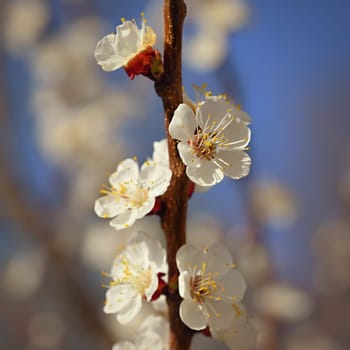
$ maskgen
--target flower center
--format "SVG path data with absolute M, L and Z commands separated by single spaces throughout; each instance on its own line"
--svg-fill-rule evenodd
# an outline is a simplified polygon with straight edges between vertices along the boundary
M 201 127 L 197 126 L 196 132 L 192 140 L 189 141 L 189 143 L 192 148 L 194 153 L 199 159 L 214 160 L 217 152 L 221 149 L 223 150 L 227 150 L 231 149 L 234 143 L 230 142 L 225 136 L 224 131 L 231 123 L 234 119 L 229 112 L 218 122 L 212 119 L 212 115 L 208 115 L 204 125 Z
M 105 185 L 103 189 L 100 192 L 101 194 L 106 195 L 113 195 L 118 203 L 121 199 L 125 201 L 125 206 L 128 208 L 138 208 L 142 207 L 144 203 L 148 198 L 148 189 L 143 187 L 138 184 L 136 184 L 131 181 L 128 182 L 120 183 L 119 182 L 119 186 L 116 188 L 112 186 L 110 187 Z
M 212 293 L 216 291 L 217 287 L 217 285 L 216 281 L 212 279 L 212 275 L 208 274 L 204 275 L 198 275 L 191 279 L 191 294 L 192 298 L 196 300 L 200 304 L 204 303 L 204 299 L 205 297 L 210 298 L 212 298 Z
M 149 267 L 145 269 L 145 267 L 131 262 L 125 257 L 123 257 L 122 260 L 123 272 L 123 276 L 120 278 L 111 282 L 110 285 L 113 286 L 124 283 L 132 284 L 141 295 L 145 295 L 145 290 L 150 286 L 152 278 L 152 272 Z
M 130 207 L 131 208 L 140 208 L 148 198 L 148 189 L 144 188 L 141 186 L 137 184 L 128 183 L 127 185 L 121 183 L 119 189 L 119 193 L 121 198 L 123 198 L 126 202 L 126 206 Z
M 218 300 L 214 295 L 218 287 L 217 283 L 214 279 L 212 273 L 206 273 L 206 263 L 203 262 L 201 269 L 200 274 L 196 274 L 197 267 L 195 266 L 193 270 L 193 275 L 190 281 L 191 296 L 197 303 L 203 304 L 206 298 Z
M 190 144 L 193 149 L 195 155 L 200 159 L 202 159 L 211 160 L 215 158 L 216 148 L 216 146 L 215 133 L 205 133 L 199 132 L 198 134 L 194 135 L 194 139 L 190 141 Z

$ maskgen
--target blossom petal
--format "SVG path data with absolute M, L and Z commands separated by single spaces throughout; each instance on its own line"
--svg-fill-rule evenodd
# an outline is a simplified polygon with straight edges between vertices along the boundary
M 143 203 L 141 207 L 132 210 L 135 212 L 135 219 L 139 219 L 142 218 L 150 212 L 154 208 L 155 202 L 155 197 L 151 197 L 149 196 Z
M 233 303 L 237 303 L 241 301 L 244 295 L 246 288 L 246 283 L 240 271 L 234 269 L 230 269 L 232 270 L 225 274 L 222 278 L 217 280 L 217 283 L 220 289 L 221 289 L 220 294 L 225 302 L 232 304 Z
M 141 168 L 140 181 L 143 187 L 149 189 L 149 195 L 155 197 L 162 195 L 167 189 L 170 183 L 172 173 L 170 169 L 164 166 L 158 165 L 154 162 L 147 161 L 143 164 Z
M 192 147 L 186 142 L 180 142 L 177 146 L 179 153 L 180 156 L 183 163 L 189 167 L 198 167 L 201 165 L 201 161 L 195 154 Z
M 192 300 L 191 293 L 191 287 L 190 285 L 192 276 L 191 275 L 189 272 L 190 271 L 184 271 L 184 272 L 180 274 L 178 279 L 179 287 L 179 293 L 180 295 L 183 299 Z
M 158 164 L 163 165 L 169 168 L 169 158 L 168 147 L 168 143 L 167 139 L 164 139 L 160 141 L 155 141 L 153 144 L 153 151 L 152 160 Z
M 132 210 L 128 210 L 125 212 L 120 214 L 112 220 L 110 221 L 110 225 L 118 230 L 124 229 L 129 227 L 135 222 L 136 218 L 136 212 Z
M 223 167 L 223 171 L 225 175 L 233 179 L 239 179 L 248 175 L 250 170 L 251 160 L 250 156 L 246 152 L 242 151 L 223 151 L 217 154 L 217 158 L 223 160 L 225 164 Z
M 106 303 L 104 307 L 104 313 L 115 313 L 128 308 L 134 301 L 134 297 L 136 296 L 136 292 L 132 285 L 128 284 L 119 284 L 112 287 L 107 290 L 106 295 Z
M 141 35 L 142 47 L 144 48 L 155 45 L 157 36 L 153 29 L 149 26 L 145 26 L 143 21 L 141 31 Z
M 179 312 L 181 320 L 190 328 L 194 330 L 201 330 L 207 327 L 207 321 L 202 309 L 201 308 L 199 304 L 191 300 L 183 300 L 180 305 L 180 306 Z
M 119 214 L 123 210 L 124 204 L 123 206 L 123 201 L 119 196 L 110 194 L 99 198 L 95 201 L 95 205 L 94 208 L 95 212 L 99 217 L 106 218 L 111 218 Z
M 205 308 L 208 314 L 207 323 L 210 328 L 217 329 L 224 329 L 229 327 L 233 320 L 235 314 L 232 308 L 226 303 L 220 301 L 210 300 L 206 299 Z
M 121 67 L 125 64 L 125 58 L 119 56 L 117 52 L 116 43 L 116 34 L 108 34 L 100 40 L 97 44 L 95 51 L 95 58 L 97 62 L 102 68 L 103 70 L 108 72 L 113 71 Z
M 196 115 L 200 127 L 203 128 L 209 116 L 210 121 L 217 124 L 229 113 L 230 109 L 230 103 L 222 98 L 218 96 L 207 96 L 204 102 L 199 103 L 197 108 Z
M 137 26 L 134 22 L 128 20 L 119 25 L 118 25 L 116 29 L 117 33 L 117 46 L 118 54 L 122 57 L 128 59 L 134 56 L 138 52 L 142 45 L 140 36 L 140 32 Z
M 247 125 L 244 123 L 236 119 L 234 119 L 225 129 L 224 131 L 225 137 L 228 141 L 227 142 L 227 146 L 223 147 L 225 148 L 219 147 L 223 150 L 238 149 L 243 149 L 249 144 L 251 136 L 251 132 Z
M 231 253 L 227 247 L 221 244 L 217 244 L 208 248 L 204 258 L 206 263 L 206 270 L 211 272 L 217 276 L 221 276 L 228 272 L 232 269 L 232 265 L 233 261 Z
M 211 161 L 204 160 L 200 163 L 200 167 L 195 168 L 191 167 L 186 167 L 186 173 L 189 178 L 195 183 L 201 186 L 207 187 L 212 186 L 222 181 L 224 177 L 223 171 L 216 165 Z
M 139 177 L 139 170 L 138 163 L 134 160 L 130 158 L 129 158 L 122 161 L 118 164 L 116 172 L 115 172 L 111 175 L 109 179 L 110 183 L 113 187 L 118 188 L 120 182 L 137 182 L 137 181 Z
M 174 113 L 174 115 L 170 123 L 169 128 L 169 132 L 171 136 L 175 139 L 182 141 L 186 141 L 192 139 L 196 128 L 197 124 L 194 113 L 190 107 L 186 104 L 182 103 L 177 108 Z
M 195 247 L 190 244 L 185 244 L 179 248 L 176 255 L 176 260 L 179 271 L 181 273 L 188 270 L 192 267 L 196 265 L 198 265 L 198 261 L 204 259 L 204 254 L 199 249 Z
M 123 310 L 117 314 L 117 320 L 122 324 L 126 324 L 133 320 L 134 317 L 141 311 L 142 305 L 142 297 L 139 293 L 132 299 L 133 301 L 131 304 L 127 309 Z

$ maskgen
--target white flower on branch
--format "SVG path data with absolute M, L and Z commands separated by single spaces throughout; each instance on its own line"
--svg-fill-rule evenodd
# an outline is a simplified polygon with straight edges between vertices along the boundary
M 158 241 L 144 233 L 136 232 L 131 235 L 128 241 L 125 248 L 115 259 L 110 274 L 111 280 L 106 296 L 106 302 L 104 308 L 105 313 L 117 313 L 117 319 L 121 324 L 125 324 L 131 321 L 141 310 L 143 300 L 151 301 L 160 295 L 162 289 L 165 285 L 164 279 L 166 279 L 167 267 L 165 250 Z
M 122 19 L 122 24 L 116 27 L 116 34 L 111 33 L 102 38 L 98 43 L 95 50 L 95 56 L 97 63 L 101 66 L 103 70 L 109 72 L 124 67 L 131 80 L 138 74 L 142 74 L 146 75 L 151 71 L 153 75 L 162 73 L 162 67 L 160 53 L 152 48 L 156 41 L 156 35 L 152 28 L 146 25 L 146 21 L 143 17 L 140 30 L 135 21 Z
M 232 256 L 228 249 L 222 245 L 216 245 L 204 250 L 201 250 L 185 243 L 178 251 L 176 256 L 177 264 L 180 273 L 179 278 L 179 294 L 184 299 L 181 303 L 180 308 L 180 317 L 185 324 L 190 328 L 196 330 L 203 330 L 208 326 L 212 329 L 222 330 L 230 327 L 236 314 L 236 304 L 240 302 L 243 297 L 246 288 L 246 284 L 240 272 L 236 269 L 233 263 Z
M 104 196 L 97 199 L 95 203 L 95 211 L 98 216 L 105 218 L 113 218 L 109 223 L 118 230 L 126 228 L 132 225 L 136 220 L 141 218 L 152 211 L 156 201 L 156 197 L 161 195 L 167 190 L 172 174 L 169 168 L 157 164 L 151 161 L 146 161 L 142 166 L 140 170 L 136 161 L 129 158 L 119 163 L 116 171 L 109 178 L 110 185 L 106 186 L 101 192 Z
M 179 140 L 178 149 L 180 156 L 186 167 L 187 176 L 195 183 L 201 186 L 212 186 L 222 181 L 225 175 L 233 179 L 239 179 L 249 174 L 251 159 L 245 151 L 250 141 L 250 130 L 247 125 L 251 122 L 249 115 L 240 109 L 226 98 L 222 96 L 206 96 L 205 100 L 197 104 L 195 112 L 186 104 L 180 104 L 175 111 L 173 118 L 169 126 L 169 132 L 173 138 Z

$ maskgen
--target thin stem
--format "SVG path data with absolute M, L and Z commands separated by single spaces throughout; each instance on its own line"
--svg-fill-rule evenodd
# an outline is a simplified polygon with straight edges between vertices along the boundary
M 177 284 L 178 272 L 176 264 L 176 251 L 185 243 L 186 237 L 185 229 L 186 223 L 188 192 L 188 186 L 189 182 L 185 172 L 185 168 L 177 152 L 176 142 L 170 137 L 168 127 L 175 110 L 183 100 L 182 95 L 182 81 L 181 58 L 182 36 L 183 23 L 186 13 L 186 7 L 183 0 L 164 0 L 164 20 L 165 26 L 164 31 L 165 35 L 164 44 L 164 72 L 160 80 L 155 83 L 155 87 L 157 94 L 161 97 L 164 109 L 165 125 L 168 141 L 170 165 L 173 175 L 168 191 L 163 195 L 162 200 L 164 207 L 161 216 L 161 224 L 166 237 L 167 245 L 167 257 L 169 268 L 169 292 L 167 296 L 167 300 L 169 311 L 170 333 L 170 350 L 185 350 L 189 349 L 193 333 L 191 330 L 184 325 L 179 316 L 179 306 L 181 301 L 177 289 Z

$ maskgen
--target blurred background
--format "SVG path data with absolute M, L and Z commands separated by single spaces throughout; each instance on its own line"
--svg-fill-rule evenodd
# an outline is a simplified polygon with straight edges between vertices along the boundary
M 252 116 L 251 174 L 242 181 L 227 180 L 207 192 L 194 194 L 189 205 L 188 234 L 191 240 L 224 240 L 230 246 L 249 285 L 246 302 L 259 331 L 258 350 L 345 350 L 350 348 L 350 120 L 350 4 L 348 0 L 286 0 L 187 0 L 188 12 L 185 26 L 183 60 L 183 85 L 191 98 L 195 96 L 192 84 L 207 84 L 214 94 L 227 93 Z M 97 41 L 114 30 L 121 17 L 138 19 L 144 10 L 148 23 L 158 31 L 158 49 L 162 48 L 162 2 L 158 0 L 2 0 L 0 4 L 1 45 L 0 51 L 0 350 L 110 349 L 115 340 L 127 338 L 126 330 L 117 327 L 115 318 L 102 313 L 105 290 L 100 285 L 106 282 L 100 272 L 109 270 L 117 250 L 125 241 L 128 233 L 116 231 L 93 213 L 93 205 L 100 188 L 119 161 L 127 157 L 137 156 L 141 162 L 152 155 L 152 142 L 164 138 L 161 102 L 154 92 L 152 82 L 140 77 L 130 82 L 123 70 L 106 74 L 95 64 L 94 51 Z M 148 217 L 137 225 L 145 231 L 159 232 L 158 218 Z M 224 345 L 210 340 L 196 339 L 197 349 L 227 349 Z

